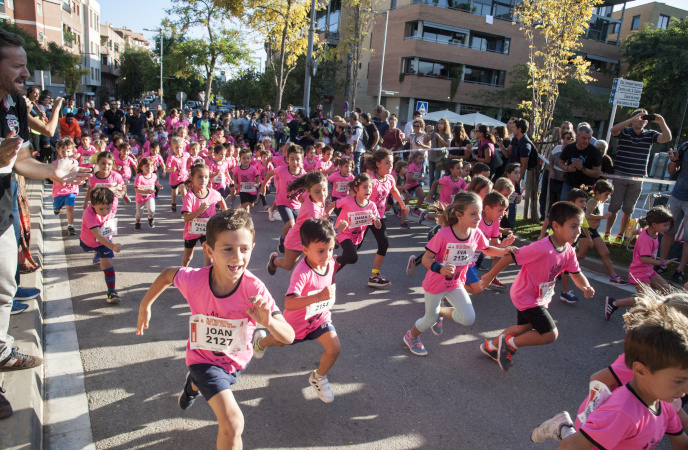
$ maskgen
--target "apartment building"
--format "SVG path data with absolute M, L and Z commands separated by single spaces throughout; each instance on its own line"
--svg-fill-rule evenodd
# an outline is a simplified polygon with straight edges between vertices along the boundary
M 658 29 L 663 29 L 667 28 L 672 20 L 688 18 L 688 11 L 678 8 L 670 6 L 660 2 L 652 2 L 646 4 L 630 8 L 625 8 L 619 11 L 614 12 L 612 17 L 619 20 L 610 33 L 610 38 L 617 38 L 624 42 L 633 32 L 648 27 Z
M 523 33 L 512 21 L 516 0 L 470 0 L 463 2 L 456 0 L 384 0 L 375 7 L 379 11 L 389 10 L 381 104 L 404 120 L 410 120 L 419 100 L 428 103 L 428 112 L 447 109 L 463 114 L 479 111 L 483 112 L 492 106 L 475 97 L 482 91 L 497 92 L 511 84 L 510 72 L 517 64 L 524 64 L 528 59 L 528 46 Z M 622 20 L 612 17 L 613 5 L 619 1 L 612 0 L 596 8 L 579 53 L 593 64 L 595 81 L 590 84 L 593 91 L 608 95 L 620 65 L 619 39 L 610 37 L 609 30 Z M 384 36 L 385 15 L 376 15 L 372 30 L 364 45 L 373 51 L 366 51 L 360 64 L 356 106 L 371 111 L 376 104 Z M 341 0 L 333 0 L 326 11 L 319 13 L 318 29 L 331 46 L 343 41 L 352 14 L 341 8 Z M 342 103 L 350 96 L 346 92 L 333 95 L 334 112 L 340 115 Z M 458 88 L 452 93 L 452 77 L 460 77 Z
M 108 98 L 114 95 L 117 82 L 120 76 L 121 53 L 123 52 L 126 44 L 122 34 L 118 32 L 112 25 L 107 22 L 100 25 L 100 44 L 101 60 L 102 80 L 101 84 L 104 96 Z

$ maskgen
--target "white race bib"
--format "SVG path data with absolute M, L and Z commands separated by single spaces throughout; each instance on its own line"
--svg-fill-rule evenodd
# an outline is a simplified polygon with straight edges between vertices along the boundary
M 372 224 L 373 220 L 371 212 L 366 210 L 366 211 L 349 212 L 348 215 L 349 228 L 355 228 L 370 225 Z
M 153 191 L 155 190 L 155 186 L 154 185 L 145 184 L 138 186 L 139 191 L 140 190 L 149 191 Z
M 248 335 L 248 319 L 241 319 L 233 320 L 198 314 L 191 316 L 189 320 L 190 328 L 189 341 L 191 350 L 197 349 L 217 352 L 221 352 L 227 354 L 236 353 L 250 349 L 249 343 L 250 339 Z
M 611 392 L 605 384 L 597 380 L 590 381 L 589 390 L 589 394 L 586 406 L 582 412 L 576 417 L 584 424 L 588 416 L 591 413 L 601 405 L 602 405 L 607 398 L 611 396 Z
M 81 160 L 80 158 L 81 164 L 86 165 L 90 164 L 90 156 L 81 156 Z
M 306 312 L 305 319 L 308 319 L 316 315 L 330 310 L 335 303 L 336 294 L 335 293 L 331 299 L 321 301 L 308 305 Z M 308 293 L 309 297 L 322 291 L 313 291 Z M 334 283 L 331 287 L 335 288 L 335 292 L 336 292 L 336 286 Z
M 341 193 L 347 193 L 348 191 L 348 182 L 345 182 L 340 181 L 336 182 L 336 192 Z
M 241 182 L 240 185 L 240 192 L 255 192 L 255 184 L 251 182 Z
M 113 187 L 113 184 L 111 183 L 95 183 L 94 189 L 95 188 L 109 188 Z
M 409 178 L 412 180 L 419 180 L 423 177 L 422 176 L 421 172 L 408 172 Z
M 554 295 L 555 290 L 556 280 L 553 281 L 540 283 L 539 288 L 539 293 L 538 300 L 545 303 L 549 303 Z
M 196 218 L 191 221 L 189 229 L 189 234 L 200 235 L 206 235 L 206 229 L 209 218 Z
M 451 264 L 458 267 L 469 265 L 473 262 L 474 250 L 474 245 L 462 243 L 449 243 L 446 247 L 443 260 L 445 264 Z
M 112 218 L 104 222 L 100 227 L 101 235 L 106 238 L 110 238 L 117 235 L 117 218 Z
M 221 174 L 216 175 L 213 179 L 213 183 L 224 185 L 225 183 L 225 175 L 221 173 Z
M 131 153 L 136 156 L 139 154 L 139 147 L 131 147 Z

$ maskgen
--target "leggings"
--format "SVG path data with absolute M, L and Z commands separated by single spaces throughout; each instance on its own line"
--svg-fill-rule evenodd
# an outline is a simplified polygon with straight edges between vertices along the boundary
M 470 298 L 468 294 L 463 286 L 458 286 L 455 290 L 437 294 L 431 294 L 426 292 L 424 297 L 425 303 L 425 314 L 423 318 L 417 320 L 415 324 L 416 328 L 422 333 L 427 331 L 438 321 L 440 310 L 440 305 L 443 297 L 445 297 L 453 307 L 452 318 L 455 322 L 459 323 L 465 326 L 472 325 L 475 320 L 475 313 Z
M 348 264 L 355 264 L 358 260 L 357 251 L 361 244 L 355 245 L 351 239 L 346 239 L 339 244 L 343 251 L 341 255 L 336 258 L 336 261 L 340 264 L 339 270 Z
M 154 198 L 150 198 L 144 203 L 140 204 L 136 202 L 136 209 L 135 218 L 138 223 L 142 216 L 144 205 L 147 209 L 149 218 L 154 216 L 155 212 L 155 202 Z
M 369 230 L 370 230 L 375 238 L 378 246 L 377 255 L 386 256 L 386 253 L 389 247 L 389 244 L 386 227 L 386 220 L 384 217 L 380 219 L 381 226 L 378 230 L 374 225 L 369 225 L 366 229 L 364 236 L 364 240 Z

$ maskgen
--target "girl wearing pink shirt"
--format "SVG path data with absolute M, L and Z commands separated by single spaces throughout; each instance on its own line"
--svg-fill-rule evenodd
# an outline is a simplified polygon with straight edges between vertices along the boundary
M 148 222 L 150 228 L 154 228 L 155 200 L 157 190 L 162 189 L 162 187 L 157 181 L 157 176 L 154 172 L 155 166 L 153 160 L 147 157 L 143 157 L 139 162 L 137 168 L 137 175 L 134 183 L 136 195 L 135 200 L 136 207 L 135 220 L 135 231 L 141 231 L 141 226 L 140 222 L 144 206 L 146 207 L 148 214 Z
M 265 195 L 267 183 L 274 177 L 276 181 L 276 193 L 275 202 L 281 218 L 284 224 L 278 247 L 279 252 L 284 254 L 284 240 L 289 230 L 294 224 L 299 211 L 300 203 L 296 198 L 289 198 L 288 193 L 288 186 L 297 178 L 305 174 L 302 164 L 303 156 L 303 151 L 302 147 L 294 144 L 290 144 L 287 150 L 286 157 L 288 162 L 288 166 L 277 167 L 266 175 L 265 179 L 261 185 L 260 192 Z
M 303 162 L 303 167 L 307 172 L 311 172 L 316 170 L 318 162 L 315 155 L 315 149 L 312 145 L 305 148 L 305 156 Z
M 467 270 L 474 259 L 475 251 L 481 251 L 490 256 L 501 256 L 515 248 L 500 249 L 490 246 L 489 241 L 479 229 L 478 225 L 481 219 L 482 203 L 478 196 L 472 193 L 459 193 L 452 204 L 445 210 L 447 227 L 440 229 L 426 246 L 426 251 L 421 262 L 428 270 L 422 285 L 425 292 L 425 313 L 403 337 L 403 341 L 412 353 L 419 356 L 427 356 L 427 352 L 420 339 L 420 334 L 431 329 L 436 336 L 443 333 L 443 322 L 439 318 L 448 318 L 467 327 L 475 322 L 475 313 L 469 296 L 465 288 Z M 442 298 L 447 299 L 452 306 L 441 308 Z
M 471 192 L 476 193 L 482 201 L 487 194 L 492 190 L 493 183 L 489 179 L 481 175 L 477 175 L 472 178 L 470 182 L 466 188 L 466 192 Z
M 177 209 L 176 199 L 178 190 L 182 198 L 184 198 L 186 194 L 186 189 L 185 182 L 189 175 L 186 164 L 187 156 L 184 154 L 182 149 L 183 139 L 176 136 L 172 138 L 171 143 L 172 154 L 168 156 L 165 169 L 170 173 L 171 203 L 171 211 L 176 213 Z
M 88 187 L 84 200 L 83 209 L 87 208 L 90 198 L 90 194 L 93 189 L 100 187 L 109 188 L 115 195 L 113 202 L 112 212 L 115 214 L 118 206 L 118 196 L 122 196 L 124 192 L 124 182 L 120 174 L 112 170 L 114 163 L 114 157 L 111 152 L 103 151 L 97 155 L 95 171 L 88 181 Z
M 447 175 L 434 182 L 430 192 L 435 192 L 437 185 L 441 186 L 440 190 L 439 201 L 442 204 L 447 205 L 451 204 L 455 195 L 462 191 L 465 191 L 468 185 L 461 177 L 461 165 L 462 161 L 458 159 L 451 160 L 448 160 L 446 170 Z
M 239 191 L 240 203 L 242 208 L 249 212 L 251 208 L 257 201 L 257 191 L 256 184 L 260 177 L 258 169 L 250 163 L 252 152 L 248 149 L 242 149 L 240 152 L 240 164 L 235 167 L 234 172 L 234 182 L 235 186 Z
M 331 308 L 335 302 L 335 286 L 334 282 L 335 262 L 333 255 L 335 233 L 332 225 L 327 218 L 310 218 L 304 222 L 301 228 L 303 252 L 305 256 L 294 269 L 291 276 L 290 285 L 286 295 L 284 317 L 294 330 L 295 334 L 294 344 L 315 339 L 324 347 L 318 368 L 310 373 L 309 383 L 323 402 L 329 403 L 335 400 L 327 376 L 328 371 L 332 368 L 341 350 L 341 345 L 331 318 Z M 266 349 L 273 346 L 282 347 L 286 345 L 273 335 L 266 336 L 265 331 L 259 330 L 254 337 L 253 344 L 255 358 L 262 358 Z
M 230 183 L 230 175 L 229 162 L 226 158 L 226 148 L 220 144 L 218 144 L 213 147 L 213 160 L 209 163 L 210 174 L 210 178 L 212 182 L 212 188 L 219 192 L 222 197 L 226 198 L 228 194 L 226 190 Z
M 165 164 L 164 160 L 160 154 L 160 147 L 158 143 L 154 141 L 150 144 L 148 152 L 144 153 L 143 156 L 149 158 L 153 161 L 155 167 L 154 171 L 158 177 L 165 177 L 166 175 Z
M 339 212 L 335 225 L 338 232 L 337 240 L 343 252 L 336 258 L 338 271 L 348 264 L 355 264 L 358 260 L 357 251 L 360 247 L 369 223 L 373 224 L 377 230 L 382 226 L 378 213 L 377 205 L 370 201 L 372 178 L 366 173 L 360 173 L 348 185 L 354 196 L 346 196 L 336 201 L 336 206 Z
M 91 145 L 91 137 L 88 135 L 83 135 L 81 139 L 81 144 L 76 150 L 76 155 L 80 167 L 92 167 L 90 160 L 92 156 L 96 153 L 96 148 Z
M 321 172 L 311 172 L 290 183 L 288 187 L 289 197 L 296 197 L 302 199 L 295 225 L 289 229 L 284 241 L 284 257 L 278 257 L 278 253 L 274 252 L 270 255 L 267 268 L 270 275 L 274 275 L 278 267 L 288 271 L 292 270 L 302 253 L 303 246 L 301 240 L 301 226 L 308 219 L 313 218 L 317 219 L 324 216 L 328 216 L 334 204 L 326 205 L 326 201 L 328 189 L 327 180 Z
M 124 193 L 123 198 L 125 203 L 129 204 L 130 200 L 127 194 L 128 183 L 132 177 L 132 169 L 135 170 L 137 165 L 136 160 L 131 155 L 130 147 L 128 143 L 124 142 L 119 145 L 119 155 L 115 155 L 114 167 L 114 171 L 120 174 L 124 182 Z
M 552 207 L 549 217 L 554 234 L 519 249 L 510 249 L 513 253 L 506 255 L 481 279 L 483 287 L 489 286 L 498 273 L 513 262 L 522 266 L 510 290 L 511 300 L 517 310 L 517 324 L 506 329 L 495 339 L 485 341 L 480 347 L 481 352 L 498 363 L 502 371 L 507 371 L 518 348 L 526 346 L 546 345 L 554 342 L 558 336 L 557 327 L 547 309 L 555 292 L 556 277 L 567 270 L 575 284 L 583 291 L 586 298 L 592 298 L 595 292 L 584 275 L 580 271 L 574 250 L 571 245 L 578 238 L 584 218 L 584 214 L 581 208 L 569 202 L 557 202 Z
M 332 159 L 332 155 L 333 149 L 328 145 L 323 148 L 321 158 L 316 165 L 316 169 L 322 172 L 327 175 L 337 170 Z
M 425 158 L 424 152 L 416 152 L 411 154 L 410 161 L 407 172 L 407 182 L 406 187 L 409 193 L 415 193 L 417 198 L 417 202 L 414 208 L 414 212 L 419 215 L 420 213 L 419 208 L 423 203 L 425 198 L 425 194 L 422 188 L 421 184 L 425 179 L 422 175 L 423 162 Z
M 328 180 L 332 183 L 331 196 L 332 201 L 334 202 L 349 195 L 349 183 L 354 180 L 354 176 L 351 172 L 354 170 L 353 161 L 347 158 L 341 158 L 336 161 L 336 163 L 338 170 L 333 172 L 328 176 Z M 337 216 L 339 215 L 339 209 L 335 207 L 334 211 Z
M 259 154 L 260 158 L 257 162 L 255 166 L 259 173 L 259 179 L 261 184 L 264 182 L 266 174 L 272 171 L 274 168 L 273 164 L 270 161 L 270 157 L 271 153 L 267 150 L 260 150 Z M 272 215 L 271 207 L 267 205 L 266 198 L 264 194 L 260 194 L 260 199 L 264 207 L 264 211 L 268 211 L 269 214 Z M 269 193 L 269 186 L 267 186 L 266 193 Z
M 209 177 L 209 169 L 202 161 L 191 167 L 188 183 L 188 191 L 185 197 L 182 209 L 183 219 L 185 223 L 183 232 L 184 244 L 184 253 L 182 261 L 183 266 L 187 268 L 192 258 L 195 246 L 200 241 L 202 245 L 206 240 L 206 226 L 210 218 L 215 215 L 217 206 L 221 210 L 226 210 L 227 208 L 224 200 L 218 191 L 208 187 Z M 204 251 L 204 265 L 208 266 L 212 263 L 207 253 Z
M 632 261 L 629 267 L 629 283 L 635 286 L 639 295 L 652 295 L 656 292 L 663 294 L 671 293 L 672 289 L 665 279 L 654 270 L 654 266 L 666 265 L 673 262 L 677 259 L 661 260 L 657 258 L 659 246 L 658 233 L 663 235 L 673 228 L 674 220 L 669 210 L 661 205 L 650 209 L 645 218 L 640 219 L 638 223 L 641 228 L 633 253 Z M 607 296 L 605 300 L 605 319 L 609 321 L 613 313 L 621 306 L 627 307 L 635 305 L 636 299 L 632 297 L 617 299 Z
M 76 231 L 73 224 L 74 218 L 74 208 L 75 200 L 79 192 L 78 185 L 67 184 L 63 186 L 57 183 L 53 183 L 52 188 L 53 206 L 54 214 L 59 215 L 63 207 L 66 209 L 67 221 L 68 222 L 67 231 L 67 235 L 76 235 Z M 67 137 L 57 141 L 56 147 L 60 158 L 51 163 L 66 171 L 77 171 L 79 166 L 77 160 L 73 159 L 75 147 L 74 141 L 71 138 Z
M 141 157 L 142 153 L 141 146 L 138 136 L 134 135 L 130 137 L 129 142 L 131 154 L 136 159 L 140 157 Z
M 244 416 L 230 388 L 253 357 L 251 338 L 259 324 L 264 327 L 282 343 L 289 344 L 294 341 L 294 330 L 285 320 L 271 295 L 263 283 L 247 269 L 255 243 L 254 239 L 255 231 L 251 218 L 244 210 L 229 210 L 214 216 L 208 223 L 208 237 L 205 249 L 211 256 L 215 265 L 198 269 L 182 267 L 167 267 L 155 280 L 140 303 L 136 335 L 142 335 L 149 325 L 152 305 L 168 286 L 173 284 L 188 302 L 191 313 L 186 350 L 186 363 L 189 370 L 184 387 L 178 398 L 179 407 L 183 410 L 189 409 L 201 393 L 215 413 L 218 425 L 217 449 L 242 448 L 242 435 L 244 424 Z M 199 327 L 207 333 L 210 328 L 223 334 L 235 333 L 236 339 L 199 339 L 191 341 Z

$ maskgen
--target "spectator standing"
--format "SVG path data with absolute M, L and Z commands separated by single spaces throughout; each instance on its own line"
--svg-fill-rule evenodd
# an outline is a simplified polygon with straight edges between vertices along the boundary
M 601 176 L 601 155 L 598 149 L 590 143 L 592 132 L 591 128 L 584 126 L 577 129 L 576 142 L 563 147 L 557 166 L 564 171 L 564 183 L 562 187 L 560 201 L 566 201 L 568 193 L 571 189 L 578 188 L 582 185 L 590 186 Z
M 397 128 L 398 120 L 396 116 L 393 113 L 389 119 L 389 127 L 383 136 L 383 141 L 382 146 L 394 152 L 398 150 L 403 144 L 403 134 L 399 128 Z
M 378 123 L 374 122 L 376 126 L 381 137 L 383 137 L 390 126 L 389 119 L 390 112 L 383 108 L 380 114 Z
M 364 138 L 367 136 L 367 140 L 365 143 L 365 147 L 366 151 L 371 152 L 377 150 L 379 147 L 380 135 L 378 130 L 376 126 L 372 121 L 370 116 L 367 112 L 360 115 L 361 119 L 361 123 L 365 129 Z
M 406 123 L 406 124 L 403 131 L 405 136 L 410 136 L 414 131 L 413 124 L 416 119 L 422 119 L 422 115 L 421 112 L 416 110 L 417 111 L 414 111 L 412 120 Z
M 147 120 L 145 116 L 140 113 L 140 108 L 134 106 L 132 115 L 128 116 L 126 120 L 126 132 L 139 137 L 140 142 L 145 142 L 145 137 L 143 131 L 145 129 Z
M 62 138 L 66 137 L 70 137 L 78 144 L 82 133 L 81 128 L 72 113 L 67 113 L 66 115 L 58 120 L 60 130 L 60 134 Z
M 669 174 L 673 175 L 677 174 L 676 182 L 668 202 L 668 207 L 674 220 L 674 225 L 671 230 L 663 235 L 661 243 L 660 254 L 660 260 L 665 261 L 668 257 L 671 248 L 675 241 L 675 236 L 679 226 L 684 217 L 688 214 L 688 141 L 680 146 L 678 151 L 672 149 L 668 152 L 670 161 L 668 167 Z M 683 238 L 684 242 L 680 262 L 678 267 L 675 271 L 671 278 L 672 282 L 682 285 L 685 268 L 688 262 L 688 227 L 684 226 L 683 233 Z M 667 269 L 665 264 L 658 266 L 655 270 L 659 273 L 665 273 Z
M 435 180 L 439 180 L 443 176 L 444 164 L 447 158 L 447 150 L 428 150 L 428 173 L 429 175 L 428 186 L 432 186 Z M 442 118 L 437 122 L 437 129 L 433 129 L 430 135 L 430 147 L 437 149 L 451 146 L 451 128 L 449 123 L 446 119 Z
M 125 116 L 123 111 L 117 107 L 117 102 L 113 100 L 109 104 L 110 108 L 103 113 L 103 119 L 107 125 L 104 129 L 110 136 L 115 132 L 120 132 L 124 133 L 124 124 Z M 175 111 L 175 115 L 177 110 L 172 110 Z
M 631 177 L 646 177 L 650 152 L 653 144 L 669 142 L 672 136 L 662 116 L 654 114 L 652 120 L 660 126 L 661 132 L 645 129 L 648 123 L 647 117 L 648 113 L 645 109 L 637 109 L 632 114 L 631 118 L 617 124 L 610 130 L 611 134 L 618 137 L 617 151 L 614 161 L 614 170 L 616 175 L 621 175 L 629 178 L 613 179 L 614 191 L 610 199 L 609 211 L 612 215 L 607 219 L 604 240 L 620 246 L 623 241 L 623 233 L 634 210 L 642 191 L 642 182 L 629 179 Z M 619 233 L 613 241 L 610 237 L 610 233 L 621 208 L 622 214 Z

